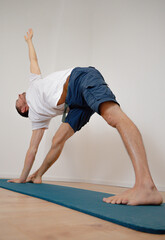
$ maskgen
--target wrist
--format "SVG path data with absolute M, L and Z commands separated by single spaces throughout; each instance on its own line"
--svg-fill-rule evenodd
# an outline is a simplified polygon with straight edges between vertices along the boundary
M 19 181 L 19 183 L 26 183 L 26 180 L 24 180 L 20 178 Z
M 28 39 L 26 40 L 27 44 L 32 42 L 32 39 Z
M 25 183 L 26 181 L 27 180 L 23 177 L 21 175 L 19 179 L 20 183 Z

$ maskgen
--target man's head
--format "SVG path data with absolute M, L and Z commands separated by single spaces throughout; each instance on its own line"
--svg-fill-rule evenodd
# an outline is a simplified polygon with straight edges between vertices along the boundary
M 29 107 L 27 104 L 26 99 L 26 94 L 25 92 L 23 93 L 18 95 L 18 99 L 16 101 L 16 105 L 15 105 L 17 110 L 20 115 L 24 117 L 28 117 Z

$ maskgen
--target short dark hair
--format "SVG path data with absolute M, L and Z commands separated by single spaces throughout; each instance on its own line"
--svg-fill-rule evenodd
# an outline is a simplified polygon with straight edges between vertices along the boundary
M 20 109 L 18 109 L 20 108 L 16 106 L 16 109 L 19 114 L 23 117 L 24 117 L 28 118 L 29 110 L 25 111 L 27 112 L 22 113 Z

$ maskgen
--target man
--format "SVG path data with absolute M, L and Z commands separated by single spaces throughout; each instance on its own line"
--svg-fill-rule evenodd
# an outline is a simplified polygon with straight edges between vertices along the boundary
M 66 141 L 84 126 L 89 120 L 92 115 L 96 112 L 101 115 L 106 122 L 111 126 L 117 129 L 122 139 L 133 165 L 135 173 L 135 183 L 134 187 L 116 196 L 105 198 L 102 201 L 113 204 L 125 204 L 134 205 L 153 204 L 158 205 L 162 203 L 162 197 L 158 191 L 152 179 L 149 169 L 142 137 L 138 129 L 135 125 L 121 109 L 119 104 L 116 100 L 115 96 L 109 88 L 98 70 L 93 67 L 88 67 L 84 68 L 78 67 L 62 71 L 56 72 L 43 79 L 42 78 L 35 51 L 32 41 L 33 32 L 30 28 L 25 39 L 29 47 L 30 69 L 31 73 L 30 78 L 31 83 L 29 88 L 26 93 L 20 94 L 16 104 L 17 111 L 24 117 L 28 117 L 32 122 L 32 135 L 29 148 L 26 155 L 22 173 L 19 179 L 9 180 L 9 182 L 22 183 L 30 181 L 34 183 L 42 183 L 42 176 L 48 169 L 59 157 Z M 63 121 L 53 138 L 51 148 L 41 166 L 35 173 L 28 177 L 30 171 L 32 167 L 39 145 L 44 133 L 47 128 L 51 118 L 63 113 L 65 103 L 69 106 L 67 117 L 64 116 Z

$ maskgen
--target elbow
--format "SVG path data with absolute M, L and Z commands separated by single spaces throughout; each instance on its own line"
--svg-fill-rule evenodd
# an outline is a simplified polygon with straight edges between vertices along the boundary
M 36 62 L 38 63 L 38 61 L 37 57 L 30 57 L 30 61 L 31 63 Z

